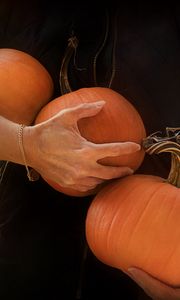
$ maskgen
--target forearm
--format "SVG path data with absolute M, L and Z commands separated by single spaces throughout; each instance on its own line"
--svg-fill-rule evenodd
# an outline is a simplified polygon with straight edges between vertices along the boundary
M 0 160 L 6 160 L 25 165 L 34 168 L 43 178 L 52 178 L 55 183 L 64 187 L 72 188 L 79 191 L 85 191 L 93 189 L 99 184 L 110 179 L 116 178 L 132 174 L 133 170 L 128 166 L 106 166 L 97 162 L 106 157 L 118 157 L 121 155 L 133 153 L 140 150 L 139 144 L 132 142 L 119 142 L 96 144 L 88 141 L 80 134 L 77 123 L 79 119 L 94 116 L 101 110 L 105 102 L 102 101 L 91 103 L 84 103 L 64 110 L 59 112 L 50 118 L 33 126 L 26 126 L 23 128 L 18 124 L 1 117 L 0 118 Z
M 17 163 L 23 164 L 23 160 L 22 159 L 20 150 L 19 146 L 18 137 L 18 132 L 19 124 L 12 122 L 8 120 L 1 116 L 0 117 L 0 160 L 6 160 L 11 161 Z

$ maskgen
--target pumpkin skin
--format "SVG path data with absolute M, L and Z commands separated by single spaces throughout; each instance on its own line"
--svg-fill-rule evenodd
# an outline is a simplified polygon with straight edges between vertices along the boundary
M 0 114 L 6 118 L 10 120 L 18 123 L 22 123 L 28 125 L 32 123 L 35 117 L 41 108 L 51 99 L 53 92 L 53 82 L 48 72 L 45 68 L 40 62 L 30 55 L 22 51 L 16 50 L 17 49 L 2 48 L 0 51 L 0 80 L 1 84 L 0 95 Z
M 172 286 L 180 286 L 180 224 L 180 193 L 179 188 L 170 184 L 162 178 L 150 175 L 141 175 L 135 174 L 122 179 L 116 180 L 104 187 L 95 197 L 88 210 L 86 221 L 86 237 L 90 248 L 97 258 L 106 264 L 122 270 L 126 272 L 129 267 L 135 266 L 142 269 L 161 281 Z
M 45 106 L 38 115 L 35 121 L 36 124 L 45 121 L 60 111 L 64 109 L 78 105 L 82 103 L 93 102 L 103 100 L 106 102 L 101 111 L 95 116 L 82 119 L 78 121 L 78 127 L 81 135 L 91 142 L 98 143 L 117 142 L 132 141 L 141 144 L 142 138 L 144 138 L 146 134 L 143 122 L 139 114 L 132 104 L 121 95 L 113 90 L 108 88 L 98 87 L 93 87 L 89 88 L 83 88 L 56 98 Z M 135 153 L 128 155 L 124 155 L 117 157 L 108 157 L 98 160 L 100 164 L 112 166 L 129 166 L 135 170 L 137 170 L 144 158 L 144 151 L 143 149 Z M 87 192 L 80 192 L 73 189 L 65 188 L 57 184 L 51 179 L 44 178 L 53 188 L 59 191 L 72 196 L 84 196 L 96 193 L 100 186 L 99 187 Z

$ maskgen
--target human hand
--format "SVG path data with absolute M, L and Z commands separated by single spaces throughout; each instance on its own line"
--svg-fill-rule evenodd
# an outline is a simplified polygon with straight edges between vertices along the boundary
M 180 300 L 180 288 L 174 288 L 167 285 L 163 283 L 151 276 L 147 273 L 137 268 L 132 267 L 134 268 L 129 268 L 128 273 L 129 276 L 144 290 L 146 294 L 152 298 L 154 300 Z
M 28 165 L 35 169 L 44 177 L 53 179 L 53 181 L 64 187 L 76 189 L 83 192 L 94 188 L 103 181 L 132 174 L 133 170 L 128 167 L 120 167 L 104 166 L 98 163 L 98 160 L 108 156 L 117 156 L 134 152 L 140 150 L 140 145 L 133 142 L 113 143 L 95 144 L 88 141 L 80 134 L 77 123 L 79 119 L 96 115 L 102 108 L 105 102 L 103 100 L 98 102 L 81 104 L 72 108 L 68 108 L 61 111 L 50 119 L 31 127 L 24 127 L 24 148 Z

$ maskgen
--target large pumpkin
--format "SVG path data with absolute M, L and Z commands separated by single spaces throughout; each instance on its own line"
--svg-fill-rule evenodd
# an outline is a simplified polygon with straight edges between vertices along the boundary
M 53 92 L 53 82 L 48 72 L 42 64 L 36 59 L 30 55 L 22 51 L 16 50 L 17 49 L 2 48 L 0 51 L 0 81 L 1 85 L 0 92 L 0 114 L 14 122 L 28 124 L 32 123 L 36 115 L 43 106 L 51 99 Z
M 170 174 L 167 181 L 163 178 L 151 175 L 132 175 L 122 179 L 116 180 L 106 186 L 96 195 L 89 208 L 86 220 L 86 235 L 88 243 L 92 251 L 100 260 L 109 265 L 127 272 L 128 268 L 135 266 L 147 272 L 153 276 L 166 283 L 173 286 L 180 286 L 180 192 L 179 188 L 180 184 L 180 165 L 179 161 L 180 147 L 178 144 L 178 149 L 172 141 L 169 145 L 166 139 L 163 146 L 159 144 L 159 153 L 167 151 L 172 152 L 172 166 Z
M 36 119 L 35 123 L 39 123 L 48 119 L 63 109 L 75 106 L 81 103 L 92 102 L 103 100 L 106 102 L 101 111 L 95 116 L 82 119 L 78 121 L 78 125 L 81 135 L 90 141 L 96 143 L 119 142 L 132 141 L 140 144 L 145 134 L 145 129 L 141 118 L 134 106 L 121 95 L 113 90 L 108 88 L 98 87 L 94 87 L 90 88 L 83 88 L 73 92 L 66 94 L 55 99 L 49 103 L 41 110 Z M 144 157 L 144 149 L 133 154 L 116 157 L 109 157 L 101 159 L 99 163 L 112 166 L 129 166 L 135 170 L 140 166 Z M 82 196 L 95 193 L 97 189 L 85 193 L 70 189 L 64 188 L 57 184 L 50 178 L 44 178 L 51 186 L 57 190 L 73 196 Z

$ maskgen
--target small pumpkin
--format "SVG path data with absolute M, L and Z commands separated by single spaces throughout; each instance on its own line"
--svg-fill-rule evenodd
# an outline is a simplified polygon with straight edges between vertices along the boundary
M 8 48 L 2 48 L 0 51 L 0 80 L 1 84 L 0 95 L 0 114 L 10 120 L 18 123 L 22 123 L 28 125 L 32 123 L 36 115 L 39 111 L 51 98 L 53 94 L 53 82 L 48 72 L 44 66 L 36 59 L 27 53 L 16 49 Z
M 78 105 L 82 103 L 93 102 L 103 100 L 106 102 L 101 111 L 95 116 L 82 119 L 78 121 L 78 125 L 81 135 L 90 141 L 96 143 L 119 142 L 131 141 L 140 143 L 146 134 L 143 122 L 138 112 L 132 104 L 120 94 L 109 88 L 99 87 L 92 87 L 90 88 L 83 88 L 61 96 L 53 100 L 43 107 L 36 118 L 35 124 L 45 121 L 60 111 L 64 109 Z M 99 160 L 99 163 L 112 166 L 129 166 L 135 170 L 139 167 L 143 160 L 144 156 L 144 150 L 142 150 L 130 155 L 124 155 L 117 157 L 107 157 Z M 53 183 L 53 178 L 44 178 L 53 188 L 68 195 L 79 196 L 83 196 L 96 193 L 97 189 L 86 192 L 80 192 L 75 190 L 62 187 L 54 182 Z
M 169 176 L 167 180 L 160 177 L 151 175 L 135 174 L 122 179 L 116 180 L 106 186 L 96 195 L 89 208 L 86 220 L 86 236 L 90 248 L 97 258 L 106 264 L 127 272 L 128 268 L 135 266 L 147 272 L 161 281 L 173 286 L 180 286 L 180 179 L 180 147 L 179 143 L 172 141 L 172 136 L 161 139 L 157 138 L 154 144 L 148 146 L 146 150 L 149 154 L 165 152 L 172 152 L 172 165 Z

